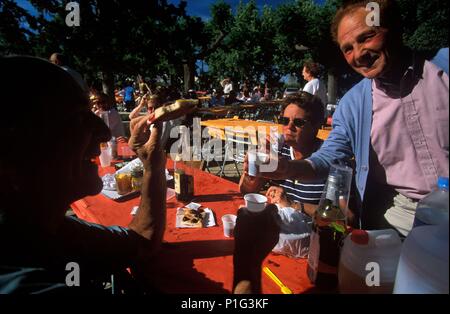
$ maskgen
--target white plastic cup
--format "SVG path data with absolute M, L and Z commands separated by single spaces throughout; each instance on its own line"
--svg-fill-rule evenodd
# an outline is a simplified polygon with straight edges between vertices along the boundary
M 249 193 L 251 194 L 246 194 L 244 197 L 245 203 L 245 207 L 251 212 L 257 213 L 262 211 L 265 209 L 267 202 L 267 197 L 263 195 L 254 193 Z
M 223 216 L 222 215 L 222 220 L 224 232 L 224 236 L 227 237 L 233 237 L 234 233 L 234 229 L 236 224 L 237 215 L 227 214 Z
M 249 151 L 248 154 L 248 174 L 251 176 L 257 176 L 260 172 L 260 166 L 269 162 L 269 156 L 267 153 L 256 151 Z
M 101 153 L 99 157 L 100 161 L 100 165 L 103 167 L 106 167 L 111 165 L 112 156 L 110 147 L 106 147 L 108 148 L 101 148 Z

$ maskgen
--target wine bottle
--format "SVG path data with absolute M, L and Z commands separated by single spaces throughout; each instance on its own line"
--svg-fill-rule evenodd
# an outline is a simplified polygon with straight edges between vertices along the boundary
M 347 230 L 345 213 L 347 209 L 351 181 L 352 169 L 348 167 L 335 165 L 330 172 L 327 182 L 325 191 L 322 195 L 321 200 L 313 218 L 312 230 L 310 242 L 310 249 L 308 257 L 307 274 L 311 282 L 319 288 L 330 290 L 336 289 L 338 282 L 338 278 L 337 273 L 339 261 L 341 244 Z

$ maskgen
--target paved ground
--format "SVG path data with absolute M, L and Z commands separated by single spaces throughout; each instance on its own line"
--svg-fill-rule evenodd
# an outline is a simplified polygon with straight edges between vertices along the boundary
M 221 177 L 236 183 L 239 183 L 240 175 L 239 175 L 240 173 L 242 176 L 242 164 L 238 164 L 239 174 L 237 171 L 233 162 L 227 162 L 226 166 L 225 164 L 224 175 Z M 210 173 L 214 174 L 218 174 L 220 171 L 220 167 L 218 166 L 213 162 L 212 161 L 212 165 L 209 167 Z M 207 171 L 206 168 L 205 171 Z

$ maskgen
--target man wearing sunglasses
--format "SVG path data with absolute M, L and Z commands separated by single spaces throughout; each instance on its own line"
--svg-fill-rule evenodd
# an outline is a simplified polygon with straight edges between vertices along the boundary
M 353 159 L 356 163 L 355 176 L 361 227 L 365 229 L 383 229 L 393 227 L 405 237 L 412 228 L 417 202 L 435 188 L 438 176 L 449 176 L 448 145 L 449 111 L 448 48 L 440 50 L 430 62 L 424 57 L 403 45 L 399 10 L 394 0 L 371 0 L 379 5 L 379 27 L 369 22 L 372 12 L 365 9 L 370 1 L 349 1 L 336 14 L 331 28 L 333 37 L 349 65 L 365 78 L 343 97 L 333 117 L 333 130 L 320 149 L 306 160 L 286 162 L 280 159 L 277 171 L 264 174 L 270 178 L 283 179 L 289 177 L 304 180 L 327 176 L 331 163 Z
M 280 140 L 279 145 L 279 157 L 285 160 L 301 160 L 307 158 L 321 146 L 322 141 L 316 137 L 323 119 L 323 105 L 318 97 L 312 95 L 306 92 L 300 92 L 285 98 L 284 105 L 278 122 L 283 125 L 283 135 Z M 289 179 L 271 182 L 272 186 L 267 190 L 266 195 L 271 203 L 275 203 L 283 207 L 293 207 L 301 210 L 310 215 L 314 213 L 324 188 L 324 179 L 319 179 L 298 181 Z M 248 163 L 246 158 L 244 162 L 244 172 L 240 181 L 240 191 L 244 193 L 259 192 L 269 180 L 259 177 L 253 177 L 248 175 Z

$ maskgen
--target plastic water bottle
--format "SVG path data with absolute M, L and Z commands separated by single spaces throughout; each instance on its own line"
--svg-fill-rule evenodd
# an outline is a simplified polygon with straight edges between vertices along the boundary
M 412 229 L 403 244 L 400 258 L 397 270 L 393 294 L 449 294 L 449 224 L 446 222 L 439 225 L 420 226 Z
M 444 222 L 448 223 L 449 219 L 449 177 L 439 177 L 437 185 L 438 185 L 438 189 L 434 190 L 418 203 L 417 207 L 414 221 L 413 228 L 418 226 L 427 225 L 437 225 Z

